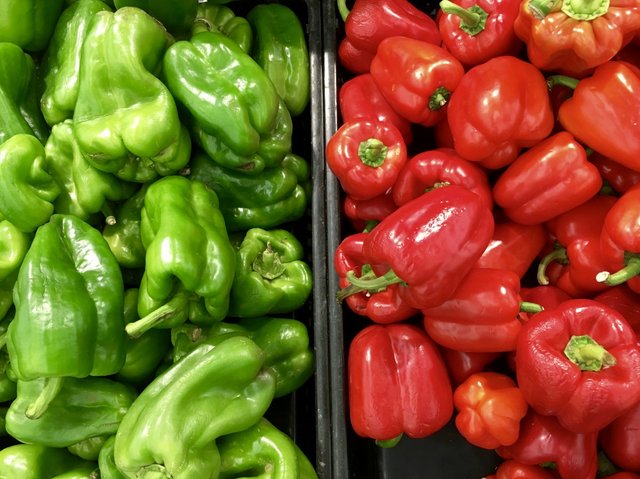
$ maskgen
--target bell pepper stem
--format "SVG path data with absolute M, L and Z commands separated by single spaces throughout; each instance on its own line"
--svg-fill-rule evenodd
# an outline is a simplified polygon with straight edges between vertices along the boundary
M 459 16 L 460 20 L 459 26 L 461 30 L 472 36 L 477 35 L 485 29 L 488 13 L 478 5 L 474 5 L 468 8 L 464 8 L 448 0 L 442 0 L 439 4 L 442 11 L 448 14 Z
M 575 20 L 582 21 L 590 21 L 607 13 L 610 5 L 610 0 L 564 0 L 561 9 L 567 16 Z
M 543 257 L 538 266 L 536 276 L 537 280 L 540 285 L 549 285 L 549 279 L 546 274 L 546 270 L 549 265 L 553 262 L 558 262 L 562 264 L 567 264 L 568 260 L 566 249 L 562 247 L 557 247 L 551 252 L 544 257 Z
M 266 279 L 271 280 L 275 279 L 282 275 L 285 271 L 285 267 L 282 263 L 280 256 L 271 246 L 271 242 L 267 242 L 266 248 L 256 256 L 252 264 L 252 269 Z
M 544 308 L 539 304 L 531 302 L 522 301 L 521 303 L 520 301 L 520 307 L 519 311 L 522 312 L 534 314 L 543 311 Z
M 376 138 L 370 138 L 361 142 L 358 147 L 358 157 L 363 164 L 374 168 L 382 166 L 386 158 L 388 149 L 386 145 L 380 140 Z
M 633 256 L 626 261 L 626 266 L 614 273 L 611 273 L 607 271 L 601 271 L 596 276 L 596 281 L 603 283 L 609 286 L 616 286 L 626 282 L 632 278 L 640 274 L 640 256 Z
M 143 335 L 147 331 L 157 326 L 167 319 L 173 316 L 176 312 L 176 307 L 170 300 L 169 302 L 161 306 L 157 309 L 143 317 L 133 322 L 127 324 L 125 327 L 127 334 L 132 338 L 137 338 Z
M 570 339 L 565 348 L 564 353 L 566 357 L 583 371 L 591 371 L 596 372 L 615 365 L 616 361 L 615 357 L 588 335 L 573 335 Z
M 438 87 L 432 94 L 429 99 L 429 103 L 428 106 L 431 111 L 437 111 L 443 108 L 448 102 L 451 95 L 451 92 L 444 87 Z
M 346 5 L 346 0 L 337 0 L 337 4 L 338 10 L 342 19 L 345 23 L 350 12 L 350 10 Z
M 140 477 L 146 479 L 170 479 L 174 476 L 162 465 L 158 464 L 151 464 L 153 465 L 143 466 L 137 474 L 136 477 Z
M 403 436 L 403 434 L 402 433 L 397 436 L 393 438 L 386 440 L 376 440 L 375 442 L 377 446 L 384 448 L 390 448 L 395 446 L 399 443 Z
M 562 0 L 529 0 L 528 6 L 534 17 L 538 19 L 542 19 L 548 15 Z
M 64 377 L 52 377 L 50 378 L 46 378 L 44 387 L 37 398 L 28 406 L 25 412 L 26 417 L 33 420 L 40 418 L 47 410 L 49 405 L 60 391 L 64 382 Z
M 116 224 L 116 217 L 114 212 L 111 206 L 105 203 L 101 209 L 101 211 L 105 218 L 105 223 L 108 225 L 112 226 Z
M 362 276 L 359 278 L 356 276 L 354 271 L 350 271 L 346 274 L 346 278 L 351 284 L 347 287 L 341 289 L 335 296 L 340 304 L 346 297 L 362 292 L 376 293 L 384 290 L 388 286 L 398 283 L 402 283 L 404 281 L 398 277 L 393 270 L 389 270 L 383 276 L 377 276 L 372 272 Z
M 563 75 L 552 75 L 547 78 L 547 86 L 549 90 L 555 86 L 564 86 L 574 91 L 580 81 L 578 79 Z

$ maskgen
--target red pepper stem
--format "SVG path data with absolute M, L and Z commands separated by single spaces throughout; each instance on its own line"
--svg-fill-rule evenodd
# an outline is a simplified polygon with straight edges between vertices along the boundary
M 573 90 L 577 87 L 579 81 L 578 79 L 563 75 L 552 75 L 547 78 L 547 85 L 549 89 L 555 86 L 564 86 Z
M 536 276 L 537 280 L 540 285 L 549 285 L 549 280 L 546 274 L 546 270 L 549 265 L 550 264 L 555 261 L 565 264 L 569 261 L 566 252 L 566 248 L 560 247 L 555 249 L 544 257 L 543 257 L 538 266 Z
M 363 164 L 374 168 L 382 166 L 386 158 L 388 149 L 386 145 L 380 140 L 376 138 L 370 138 L 361 142 L 358 147 L 358 157 Z
M 636 256 L 632 256 L 623 268 L 614 273 L 606 271 L 599 272 L 596 276 L 596 280 L 609 286 L 616 286 L 626 282 L 636 276 L 640 275 L 640 257 Z
M 395 273 L 393 270 L 388 270 L 383 276 L 377 276 L 372 272 L 364 275 L 359 278 L 355 275 L 354 271 L 349 271 L 346 275 L 346 279 L 352 284 L 342 289 L 336 294 L 336 298 L 340 304 L 346 297 L 363 292 L 375 293 L 385 290 L 387 286 L 394 284 L 403 282 Z
M 544 308 L 539 304 L 531 302 L 522 301 L 521 303 L 520 301 L 520 307 L 519 311 L 522 312 L 534 314 L 543 311 Z
M 616 358 L 592 338 L 587 335 L 573 335 L 570 339 L 565 348 L 564 353 L 566 357 L 583 371 L 588 371 L 597 372 L 612 366 L 616 365 Z
M 28 418 L 34 420 L 40 418 L 47 410 L 50 404 L 55 398 L 62 388 L 64 381 L 64 377 L 51 377 L 45 379 L 44 387 L 38 396 L 26 409 L 25 414 Z
M 176 306 L 171 301 L 161 306 L 157 309 L 142 318 L 128 324 L 124 327 L 130 338 L 137 338 L 143 335 L 147 331 L 157 326 L 169 318 L 170 318 L 176 314 L 177 310 Z
M 401 434 L 391 439 L 385 440 L 377 440 L 375 441 L 377 446 L 384 448 L 390 448 L 395 446 L 399 443 L 403 436 L 402 432 Z
M 562 0 L 529 0 L 528 6 L 534 17 L 538 19 L 542 19 L 548 15 Z
M 442 0 L 439 4 L 442 11 L 448 14 L 455 15 L 460 18 L 459 26 L 461 30 L 472 36 L 475 36 L 484 30 L 486 26 L 486 21 L 488 17 L 488 13 L 478 5 L 474 5 L 466 9 L 448 0 Z
M 350 10 L 346 5 L 346 0 L 337 0 L 337 4 L 338 10 L 341 16 L 342 20 L 346 22 L 348 16 L 350 12 Z

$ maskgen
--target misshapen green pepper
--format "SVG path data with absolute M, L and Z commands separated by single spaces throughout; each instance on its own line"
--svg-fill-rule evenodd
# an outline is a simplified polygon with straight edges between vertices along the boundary
M 236 42 L 244 52 L 250 53 L 253 45 L 253 30 L 246 18 L 237 15 L 228 7 L 207 2 L 198 4 L 198 11 L 191 30 L 192 35 L 204 31 L 219 31 Z
M 16 444 L 0 450 L 0 477 L 8 479 L 60 479 L 66 473 L 91 466 L 95 467 L 92 463 L 88 463 L 70 453 L 66 449 L 52 448 L 36 444 Z
M 212 478 L 219 476 L 220 459 L 215 443 L 219 437 L 246 429 L 257 422 L 267 410 L 273 398 L 276 380 L 269 371 L 263 368 L 263 353 L 257 345 L 246 337 L 232 337 L 214 347 L 203 344 L 155 379 L 137 398 L 125 416 L 116 435 L 114 451 L 116 465 L 126 478 L 150 477 L 179 479 Z
M 165 176 L 175 173 L 185 166 L 190 157 L 191 143 L 187 130 L 180 122 L 176 105 L 167 88 L 155 75 L 161 69 L 164 52 L 173 40 L 160 23 L 142 10 L 134 7 L 124 7 L 114 12 L 98 12 L 95 16 L 82 48 L 79 91 L 74 116 L 74 132 L 81 150 L 93 166 L 103 171 L 113 173 L 121 179 L 143 183 L 154 179 L 159 175 Z
M 13 43 L 26 50 L 37 52 L 45 49 L 53 32 L 64 5 L 64 0 L 0 0 L 0 41 Z

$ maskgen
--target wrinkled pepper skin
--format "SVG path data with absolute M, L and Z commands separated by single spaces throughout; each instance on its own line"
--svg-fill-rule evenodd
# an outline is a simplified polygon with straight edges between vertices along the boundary
M 115 175 L 124 180 L 142 183 L 177 172 L 186 165 L 190 157 L 191 143 L 186 127 L 181 125 L 175 101 L 167 88 L 155 75 L 161 67 L 163 55 L 173 39 L 156 20 L 140 9 L 132 7 L 123 7 L 114 13 L 103 11 L 96 14 L 83 44 L 80 66 L 80 79 L 77 103 L 73 118 L 74 130 L 80 149 L 94 167 Z
M 198 4 L 197 14 L 192 27 L 191 34 L 194 35 L 202 31 L 219 31 L 237 43 L 240 48 L 246 53 L 251 54 L 254 38 L 254 32 L 251 25 L 245 17 L 236 16 L 232 9 L 223 5 L 217 5 L 211 2 L 204 2 Z
M 95 465 L 86 462 L 70 453 L 66 449 L 52 448 L 36 444 L 15 444 L 0 450 L 0 477 L 11 479 L 57 479 L 64 478 L 66 473 L 74 470 L 83 469 L 91 465 L 95 470 Z
M 80 68 L 80 61 L 83 43 L 95 14 L 101 11 L 111 11 L 110 7 L 101 0 L 80 0 L 71 4 L 62 12 L 44 56 L 42 66 L 42 73 L 44 88 L 40 102 L 40 106 L 45 120 L 51 126 L 73 117 L 78 95 Z
M 309 346 L 309 336 L 307 328 L 302 322 L 293 319 L 273 317 L 243 319 L 236 322 L 219 322 L 206 329 L 190 324 L 181 325 L 171 330 L 171 341 L 173 345 L 172 357 L 174 362 L 179 361 L 202 343 L 216 345 L 232 336 L 244 336 L 249 338 L 261 348 L 264 354 L 264 367 L 272 372 L 276 380 L 275 397 L 281 397 L 294 391 L 307 381 L 314 371 L 314 355 Z
M 60 391 L 49 404 L 45 413 L 37 419 L 29 419 L 24 412 L 42 392 L 46 384 L 45 378 L 28 381 L 18 381 L 17 398 L 10 405 L 6 418 L 6 430 L 15 438 L 24 443 L 35 443 L 50 447 L 67 447 L 90 438 L 98 436 L 115 434 L 122 419 L 137 395 L 133 388 L 106 378 L 96 377 L 81 378 L 66 378 Z
M 258 423 L 248 429 L 221 437 L 217 442 L 221 460 L 220 479 L 230 479 L 256 477 L 267 479 L 318 479 L 313 467 L 302 451 L 288 435 L 278 429 L 266 419 L 262 418 Z
M 154 380 L 136 399 L 119 426 L 115 441 L 114 454 L 117 467 L 128 478 L 151 476 L 183 479 L 218 477 L 220 470 L 220 457 L 215 441 L 219 437 L 246 429 L 259 421 L 271 403 L 275 389 L 275 380 L 272 374 L 263 368 L 263 354 L 261 349 L 247 337 L 232 337 L 215 346 L 201 345 Z M 186 410 L 194 411 L 198 419 L 194 421 L 183 421 Z
M 166 29 L 171 33 L 177 36 L 186 35 L 190 30 L 196 17 L 198 9 L 198 0 L 165 0 L 160 2 L 152 0 L 114 0 L 114 4 L 117 9 L 125 7 L 135 7 L 143 10 L 161 22 Z
M 191 115 L 194 141 L 200 145 L 213 160 L 223 166 L 248 173 L 259 173 L 266 167 L 278 165 L 291 148 L 292 125 L 291 116 L 268 76 L 260 66 L 232 40 L 220 32 L 206 31 L 195 34 L 189 41 L 179 41 L 170 46 L 164 57 L 163 73 L 167 86 L 176 99 Z
M 310 63 L 305 31 L 299 18 L 291 8 L 283 4 L 277 3 L 263 3 L 250 9 L 246 16 L 254 32 L 254 43 L 252 51 L 252 56 L 263 69 L 271 80 L 280 96 L 283 100 L 292 117 L 299 116 L 306 108 L 309 103 L 311 94 Z
M 58 19 L 64 7 L 64 0 L 1 0 L 0 5 L 0 42 L 8 42 L 13 43 L 25 50 L 38 53 L 46 48 L 54 31 Z

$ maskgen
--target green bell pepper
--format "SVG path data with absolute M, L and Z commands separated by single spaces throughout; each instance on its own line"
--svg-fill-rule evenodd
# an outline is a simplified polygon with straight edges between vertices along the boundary
M 97 461 L 101 450 L 108 438 L 113 436 L 95 436 L 83 440 L 77 443 L 67 447 L 67 450 L 73 454 L 83 459 L 90 461 Z
M 143 183 L 154 179 L 159 175 L 170 175 L 184 167 L 190 158 L 191 142 L 187 129 L 181 124 L 174 99 L 165 86 L 155 75 L 161 69 L 163 54 L 173 40 L 163 27 L 152 17 L 139 8 L 124 7 L 113 13 L 102 11 L 95 15 L 82 49 L 78 97 L 74 114 L 74 132 L 81 150 L 91 164 L 98 169 L 114 174 L 124 180 Z
M 126 337 L 124 329 L 123 308 L 124 287 L 119 266 L 100 232 L 75 216 L 54 214 L 49 222 L 39 228 L 20 268 L 14 292 L 16 314 L 8 329 L 7 344 L 12 368 L 18 379 L 25 381 L 45 378 L 47 383 L 42 395 L 28 412 L 28 416 L 36 418 L 44 412 L 48 404 L 61 389 L 65 377 L 107 376 L 117 373 L 124 363 L 126 351 Z
M 125 416 L 116 435 L 114 451 L 116 465 L 126 478 L 163 477 L 175 479 L 215 478 L 220 471 L 220 458 L 214 441 L 219 437 L 246 429 L 257 422 L 267 410 L 273 399 L 276 382 L 271 372 L 263 368 L 263 354 L 261 349 L 246 337 L 232 337 L 215 346 L 201 345 L 154 380 L 137 398 Z
M 216 31 L 204 31 L 193 35 L 189 41 L 179 41 L 169 47 L 164 57 L 163 70 L 165 81 L 174 97 L 190 114 L 194 141 L 202 146 L 211 158 L 223 166 L 247 173 L 258 173 L 266 167 L 277 166 L 291 149 L 292 121 L 289 113 L 269 78 L 261 67 L 231 39 Z
M 180 360 L 201 344 L 216 345 L 232 336 L 245 336 L 255 342 L 262 350 L 264 354 L 264 367 L 270 370 L 276 379 L 276 386 L 275 397 L 285 396 L 297 389 L 312 376 L 314 369 L 314 354 L 309 345 L 309 337 L 307 327 L 301 322 L 294 319 L 270 317 L 261 317 L 241 320 L 234 322 L 223 322 L 217 323 L 205 329 L 192 324 L 185 324 L 172 329 L 171 334 L 173 349 L 172 355 L 175 363 Z
M 178 36 L 186 34 L 190 29 L 196 17 L 198 6 L 198 0 L 115 0 L 114 4 L 118 9 L 127 6 L 140 8 L 161 22 L 167 30 L 173 34 Z
M 113 174 L 98 170 L 92 166 L 81 152 L 73 132 L 72 120 L 66 120 L 55 125 L 45 146 L 46 160 L 46 167 L 49 172 L 59 187 L 60 193 L 54 203 L 55 213 L 74 215 L 85 221 L 89 221 L 99 212 L 105 212 L 110 201 L 120 201 L 129 198 L 139 188 L 139 184 L 122 181 Z
M 122 419 L 136 397 L 136 391 L 131 387 L 103 377 L 69 378 L 64 380 L 58 393 L 49 403 L 46 411 L 37 420 L 27 417 L 27 410 L 44 392 L 48 382 L 45 378 L 26 381 L 18 381 L 17 390 L 17 398 L 11 403 L 6 418 L 6 427 L 9 434 L 23 443 L 35 443 L 50 447 L 68 447 L 92 437 L 115 434 Z
M 305 32 L 300 20 L 292 9 L 285 5 L 277 3 L 265 3 L 256 5 L 248 12 L 246 17 L 254 31 L 254 48 L 251 55 L 264 70 L 273 83 L 278 93 L 283 100 L 292 117 L 298 116 L 305 110 L 310 100 L 311 83 L 310 78 L 310 60 Z
M 269 314 L 290 313 L 301 307 L 307 300 L 312 290 L 313 280 L 311 268 L 303 261 L 304 251 L 302 244 L 291 232 L 282 229 L 268 230 L 253 227 L 245 235 L 236 256 L 236 272 L 230 294 L 229 315 L 233 317 L 257 317 Z
M 193 24 L 191 32 L 194 35 L 203 31 L 218 31 L 230 38 L 237 43 L 244 52 L 250 53 L 253 45 L 253 30 L 247 19 L 243 17 L 235 15 L 234 11 L 225 6 L 212 4 L 209 2 L 199 4 L 196 17 Z
M 44 50 L 48 44 L 64 5 L 64 0 L 0 0 L 0 42 L 11 42 L 26 50 L 35 52 Z
M 91 22 L 96 13 L 103 11 L 111 11 L 110 7 L 100 0 L 80 0 L 73 3 L 62 12 L 44 56 L 41 69 L 44 83 L 44 89 L 40 102 L 40 106 L 46 122 L 51 126 L 73 117 L 78 96 L 81 50 Z
M 268 168 L 256 175 L 248 175 L 220 166 L 204 154 L 197 154 L 190 163 L 189 176 L 192 180 L 202 181 L 217 194 L 228 231 L 232 232 L 245 231 L 253 227 L 273 228 L 302 218 L 308 205 L 310 197 L 307 185 L 311 183 L 308 162 L 298 155 L 288 153 L 279 167 Z
M 60 194 L 60 190 L 54 179 L 46 169 L 45 148 L 34 136 L 27 134 L 16 134 L 0 145 L 0 194 L 0 215 L 9 221 L 22 232 L 29 233 L 35 230 L 39 226 L 47 222 L 54 211 L 53 203 Z
M 52 479 L 96 479 L 100 478 L 98 469 L 97 464 L 90 462 L 81 465 L 71 470 L 65 472 L 56 476 Z
M 98 459 L 100 474 L 100 479 L 126 479 L 126 476 L 119 471 L 115 463 L 114 453 L 115 435 L 107 439 L 107 440 L 101 449 Z
M 19 269 L 30 246 L 32 235 L 24 233 L 17 228 L 10 222 L 6 220 L 0 220 L 0 322 L 4 319 L 13 304 L 13 287 L 15 283 Z M 6 339 L 4 336 L 4 331 L 0 327 L 1 346 L 4 346 Z
M 311 463 L 302 451 L 288 435 L 281 431 L 263 417 L 259 422 L 246 430 L 224 436 L 217 441 L 221 459 L 221 472 L 218 479 L 317 479 L 317 475 Z
M 139 291 L 138 312 L 141 319 L 126 326 L 127 333 L 135 337 L 153 327 L 171 328 L 190 317 L 190 303 L 199 311 L 203 304 L 208 314 L 203 320 L 209 323 L 223 319 L 227 314 L 230 290 L 235 272 L 235 251 L 230 243 L 216 194 L 201 182 L 193 181 L 181 176 L 169 176 L 152 183 L 147 190 L 141 215 L 141 238 L 146 251 L 145 268 Z
M 46 447 L 38 444 L 15 444 L 0 450 L 0 478 L 7 479 L 59 479 L 64 478 L 66 473 L 86 467 L 90 464 L 96 466 L 75 456 L 64 449 Z
M 39 106 L 37 70 L 33 58 L 14 43 L 0 42 L 0 144 L 16 134 L 30 134 L 36 136 L 43 144 L 46 140 L 49 131 Z M 24 4 L 31 3 L 25 0 Z M 1 18 L 0 23 L 5 19 Z

